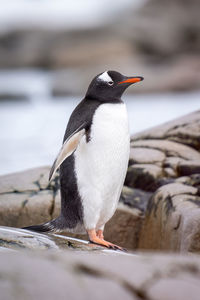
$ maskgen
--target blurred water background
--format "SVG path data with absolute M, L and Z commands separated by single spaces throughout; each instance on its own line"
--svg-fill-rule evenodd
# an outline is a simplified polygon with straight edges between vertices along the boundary
M 187 1 L 181 0 L 114 0 L 106 1 L 78 0 L 74 1 L 64 0 L 60 1 L 46 0 L 10 0 L 0 2 L 0 159 L 0 174 L 8 173 L 42 165 L 51 165 L 60 147 L 68 119 L 73 109 L 82 98 L 92 78 L 100 72 L 111 69 L 117 70 L 127 75 L 140 75 L 146 79 L 141 83 L 131 87 L 124 96 L 128 109 L 131 134 L 196 110 L 200 108 L 200 2 L 196 0 Z

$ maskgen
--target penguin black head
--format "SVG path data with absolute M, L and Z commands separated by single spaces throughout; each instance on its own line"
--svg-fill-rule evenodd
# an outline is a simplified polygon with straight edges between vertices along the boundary
M 114 71 L 105 71 L 105 72 L 98 74 L 92 81 L 89 86 L 86 94 L 86 98 L 96 99 L 101 101 L 104 102 L 109 102 L 116 101 L 120 100 L 122 95 L 126 88 L 132 84 L 143 80 L 143 77 L 139 76 L 134 76 L 128 77 L 123 75 L 118 72 Z

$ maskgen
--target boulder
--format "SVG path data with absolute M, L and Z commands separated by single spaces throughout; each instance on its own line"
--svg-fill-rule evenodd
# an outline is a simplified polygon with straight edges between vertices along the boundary
M 139 248 L 146 249 L 166 250 L 184 252 L 196 252 L 200 253 L 200 244 L 199 240 L 200 230 L 200 191 L 199 178 L 198 181 L 199 188 L 190 185 L 177 182 L 175 183 L 165 185 L 158 189 L 149 202 L 144 223 L 140 235 Z
M 1 176 L 0 183 L 0 225 L 9 226 L 20 227 L 37 224 L 50 220 L 55 214 L 56 207 L 54 207 L 54 203 L 58 192 L 58 175 L 52 183 L 48 184 L 48 177 L 49 167 L 42 167 L 30 170 L 12 174 Z
M 68 249 L 89 251 L 93 250 L 97 251 L 98 250 L 104 251 L 106 248 L 96 245 L 92 244 L 87 241 L 81 240 L 63 236 L 58 234 L 43 234 L 30 231 L 22 229 L 18 229 L 13 227 L 0 226 L 0 245 L 1 249 L 15 250 L 23 250 L 27 249 L 32 250 L 66 250 Z M 113 251 L 108 249 L 107 249 L 107 251 Z
M 195 255 L 191 257 L 180 255 L 158 255 L 160 254 L 123 255 L 110 253 L 90 253 L 89 255 L 84 251 L 48 251 L 40 253 L 36 252 L 5 252 L 0 252 L 0 260 L 1 270 L 0 283 L 1 297 L 6 300 L 17 299 L 53 299 L 89 299 L 109 299 L 140 300 L 144 299 L 187 300 L 198 300 L 200 292 L 199 282 L 200 280 L 200 258 Z
M 146 55 L 157 57 L 157 59 L 162 58 L 163 60 L 181 53 L 189 52 L 192 53 L 197 53 L 200 49 L 200 41 L 199 36 L 200 24 L 197 11 L 199 10 L 200 6 L 199 2 L 197 0 L 193 0 L 189 3 L 186 1 L 176 0 L 170 2 L 166 0 L 152 0 L 145 2 L 144 6 L 140 7 L 135 14 L 133 13 L 128 22 L 128 17 L 126 20 L 126 25 L 129 25 L 130 30 L 126 31 L 124 26 L 124 29 L 126 36 L 131 36 L 133 43 L 137 45 L 141 52 L 148 54 Z
M 155 192 L 161 186 L 172 182 L 179 177 L 199 173 L 200 151 L 200 142 L 199 144 L 200 136 L 199 134 L 200 130 L 200 111 L 195 112 L 180 118 L 166 123 L 132 136 L 131 141 L 131 151 L 128 170 L 125 182 L 126 185 L 136 189 L 138 188 L 146 191 Z
M 60 212 L 60 203 L 59 182 L 58 173 L 50 184 L 48 181 L 49 167 L 42 167 L 8 175 L 0 176 L 0 225 L 16 227 L 21 227 L 38 224 L 49 221 L 57 217 Z M 105 230 L 105 237 L 110 241 L 128 249 L 137 249 L 139 233 L 143 220 L 144 213 L 151 193 L 126 187 L 124 187 L 120 200 L 119 206 L 111 221 L 107 223 Z M 69 233 L 67 233 L 67 236 L 76 238 L 87 239 L 87 235 L 80 235 Z
M 181 118 L 133 136 L 131 141 L 132 149 L 132 154 L 137 149 L 135 159 L 131 157 L 125 183 L 135 189 L 140 188 L 146 191 L 154 192 L 148 203 L 143 225 L 140 233 L 139 248 L 149 249 L 181 251 L 200 252 L 200 245 L 198 241 L 198 237 L 200 233 L 199 212 L 200 194 L 199 190 L 200 186 L 200 145 L 199 143 L 200 115 L 199 111 Z M 154 154 L 154 164 L 150 164 L 150 160 L 146 157 L 144 149 L 161 151 L 160 160 Z

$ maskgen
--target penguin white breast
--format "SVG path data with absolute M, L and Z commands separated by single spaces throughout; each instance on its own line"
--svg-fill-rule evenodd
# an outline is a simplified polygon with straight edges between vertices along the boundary
M 99 106 L 94 114 L 90 132 L 90 140 L 88 143 L 84 135 L 75 153 L 75 168 L 79 193 L 81 197 L 83 206 L 84 224 L 86 229 L 101 228 L 112 216 L 116 209 L 119 198 L 125 177 L 128 163 L 130 147 L 130 139 L 127 112 L 125 103 L 115 104 L 106 103 Z

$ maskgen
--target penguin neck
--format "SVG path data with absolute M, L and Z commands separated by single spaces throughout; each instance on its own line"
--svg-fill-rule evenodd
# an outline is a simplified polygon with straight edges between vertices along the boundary
M 123 103 L 123 100 L 121 98 L 115 97 L 101 97 L 101 95 L 97 95 L 99 96 L 95 95 L 95 96 L 88 94 L 86 94 L 85 99 L 86 100 L 91 101 L 95 101 L 100 103 L 98 104 L 112 103 L 110 104 L 114 103 L 112 104 L 118 104 Z

